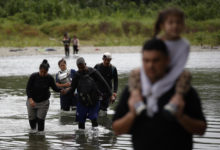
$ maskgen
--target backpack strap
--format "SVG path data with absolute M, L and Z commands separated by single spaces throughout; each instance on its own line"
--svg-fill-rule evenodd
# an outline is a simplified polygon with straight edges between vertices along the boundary
M 114 76 L 114 72 L 116 68 L 115 66 L 111 64 L 112 74 L 112 76 Z
M 100 68 L 102 63 L 100 63 L 95 66 L 98 68 L 95 68 L 99 71 Z

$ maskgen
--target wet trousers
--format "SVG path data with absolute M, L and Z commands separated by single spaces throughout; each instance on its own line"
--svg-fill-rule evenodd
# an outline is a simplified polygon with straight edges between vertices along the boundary
M 49 108 L 49 104 L 50 104 L 49 100 L 47 100 L 37 103 L 36 102 L 34 107 L 30 106 L 29 100 L 28 99 L 26 104 L 27 106 L 28 116 L 29 122 L 31 129 L 36 129 L 36 127 L 38 127 L 38 131 L 44 131 L 45 121 L 46 116 Z

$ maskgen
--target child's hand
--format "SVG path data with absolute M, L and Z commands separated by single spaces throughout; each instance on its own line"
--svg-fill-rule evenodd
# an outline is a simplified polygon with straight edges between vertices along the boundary
M 182 95 L 178 94 L 175 94 L 171 99 L 169 103 L 170 103 L 177 106 L 177 111 L 173 114 L 178 118 L 180 118 L 182 116 L 185 105 L 185 103 Z
M 132 113 L 136 114 L 136 111 L 134 106 L 135 104 L 136 103 L 140 101 L 142 101 L 142 97 L 140 91 L 138 90 L 133 90 L 131 93 L 131 94 L 128 101 L 129 108 Z

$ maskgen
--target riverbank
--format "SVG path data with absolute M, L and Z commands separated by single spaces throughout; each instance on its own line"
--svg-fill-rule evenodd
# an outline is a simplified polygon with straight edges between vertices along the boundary
M 23 56 L 42 55 L 55 55 L 64 54 L 64 48 L 62 47 L 27 47 L 23 48 L 9 47 L 1 47 L 0 50 L 0 57 L 15 56 Z M 97 54 L 106 52 L 117 53 L 136 53 L 140 52 L 141 48 L 141 46 L 115 46 L 103 47 L 87 46 L 83 46 L 81 47 L 80 48 L 79 53 L 84 54 L 97 53 Z M 220 46 L 212 48 L 208 46 L 200 47 L 202 46 L 191 46 L 191 51 L 220 51 Z M 70 47 L 70 55 L 73 52 L 72 47 Z

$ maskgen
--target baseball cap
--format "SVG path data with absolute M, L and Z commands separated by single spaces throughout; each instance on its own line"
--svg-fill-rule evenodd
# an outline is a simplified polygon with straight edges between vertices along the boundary
M 103 59 L 104 58 L 112 59 L 112 57 L 111 53 L 107 52 L 106 51 L 103 55 Z

